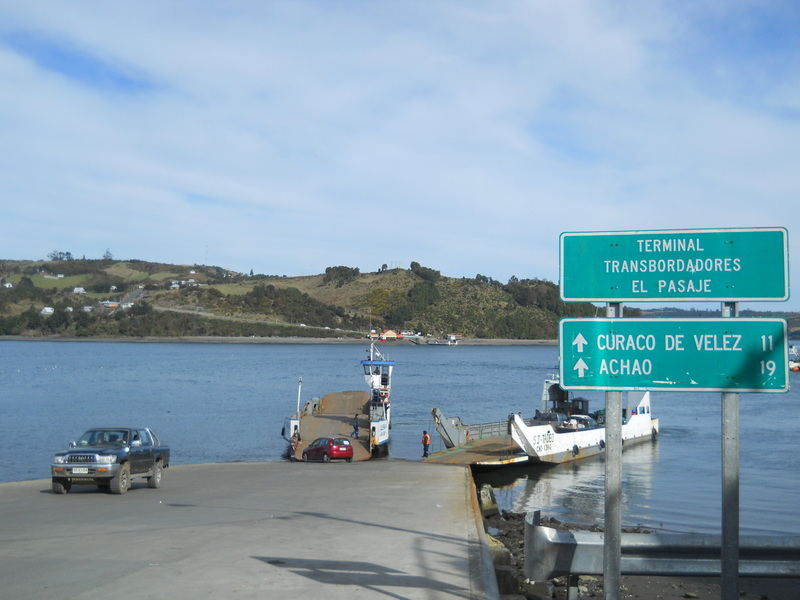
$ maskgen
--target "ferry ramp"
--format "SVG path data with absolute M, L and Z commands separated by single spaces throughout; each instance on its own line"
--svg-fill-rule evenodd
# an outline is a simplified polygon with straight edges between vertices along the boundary
M 350 439 L 354 447 L 354 461 L 363 461 L 371 458 L 368 439 L 369 429 L 368 413 L 369 409 L 369 393 L 365 391 L 345 391 L 330 393 L 324 396 L 317 405 L 317 409 L 310 414 L 304 414 L 300 421 L 300 430 L 301 440 L 295 451 L 295 460 L 302 460 L 302 450 L 316 439 L 322 437 L 344 437 Z M 355 414 L 359 415 L 360 434 L 358 439 L 352 438 L 353 420 Z
M 467 466 L 471 465 L 492 467 L 529 461 L 529 458 L 519 447 L 509 435 L 504 435 L 474 440 L 458 446 L 437 452 L 432 453 L 429 457 L 422 459 L 426 462 L 433 463 Z

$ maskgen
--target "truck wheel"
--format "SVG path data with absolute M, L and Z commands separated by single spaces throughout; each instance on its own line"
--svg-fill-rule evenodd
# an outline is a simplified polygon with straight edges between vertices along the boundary
M 123 494 L 127 492 L 130 484 L 130 468 L 128 463 L 121 464 L 121 466 L 116 476 L 111 480 L 110 485 L 111 492 L 114 494 Z
M 52 478 L 52 490 L 54 494 L 67 494 L 71 488 L 71 484 L 68 480 Z
M 148 479 L 148 487 L 152 489 L 160 488 L 163 472 L 161 462 L 155 462 L 153 469 L 153 474 Z
M 326 452 L 322 457 L 322 462 L 326 463 L 330 462 L 330 458 L 328 454 Z

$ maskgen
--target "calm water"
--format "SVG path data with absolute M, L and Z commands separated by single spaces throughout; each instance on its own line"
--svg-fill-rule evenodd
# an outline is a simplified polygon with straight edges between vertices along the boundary
M 90 426 L 124 424 L 151 426 L 172 448 L 173 464 L 212 462 L 280 460 L 286 445 L 279 435 L 284 417 L 296 409 L 298 377 L 303 377 L 302 400 L 334 391 L 367 389 L 358 362 L 366 357 L 367 345 L 315 345 L 47 342 L 0 341 L 0 446 L 4 459 L 0 465 L 0 481 L 48 479 L 50 457 Z M 434 429 L 429 411 L 435 406 L 468 422 L 501 420 L 510 412 L 532 413 L 538 405 L 543 379 L 552 372 L 557 359 L 557 347 L 517 346 L 496 347 L 384 345 L 382 350 L 395 362 L 391 459 L 419 460 L 421 431 Z M 718 532 L 721 515 L 721 394 L 653 393 L 653 410 L 662 427 L 658 441 L 628 448 L 623 455 L 623 523 L 676 531 Z M 741 399 L 741 533 L 800 534 L 800 519 L 796 507 L 800 489 L 798 408 L 800 375 L 792 375 L 794 387 L 788 394 L 742 394 Z M 565 465 L 503 469 L 489 475 L 501 507 L 519 511 L 542 509 L 545 515 L 586 523 L 603 520 L 604 463 L 600 458 Z M 602 407 L 603 393 L 589 393 L 594 409 Z M 434 450 L 441 449 L 438 434 L 434 434 Z

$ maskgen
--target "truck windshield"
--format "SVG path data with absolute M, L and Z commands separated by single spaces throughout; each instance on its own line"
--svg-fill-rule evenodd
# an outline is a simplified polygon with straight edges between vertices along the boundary
M 89 430 L 82 436 L 78 442 L 78 446 L 119 446 L 126 445 L 128 440 L 128 432 L 123 430 Z

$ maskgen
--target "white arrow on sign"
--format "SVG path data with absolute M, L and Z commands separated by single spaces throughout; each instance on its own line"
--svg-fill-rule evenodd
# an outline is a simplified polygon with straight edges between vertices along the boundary
M 572 345 L 577 345 L 577 349 L 578 353 L 582 353 L 584 346 L 588 344 L 587 340 L 583 336 L 581 333 L 578 333 L 577 337 L 573 340 Z
M 581 357 L 573 368 L 573 370 L 577 370 L 579 375 L 579 379 L 584 377 L 584 372 L 589 368 L 587 364 L 584 362 L 582 358 Z

